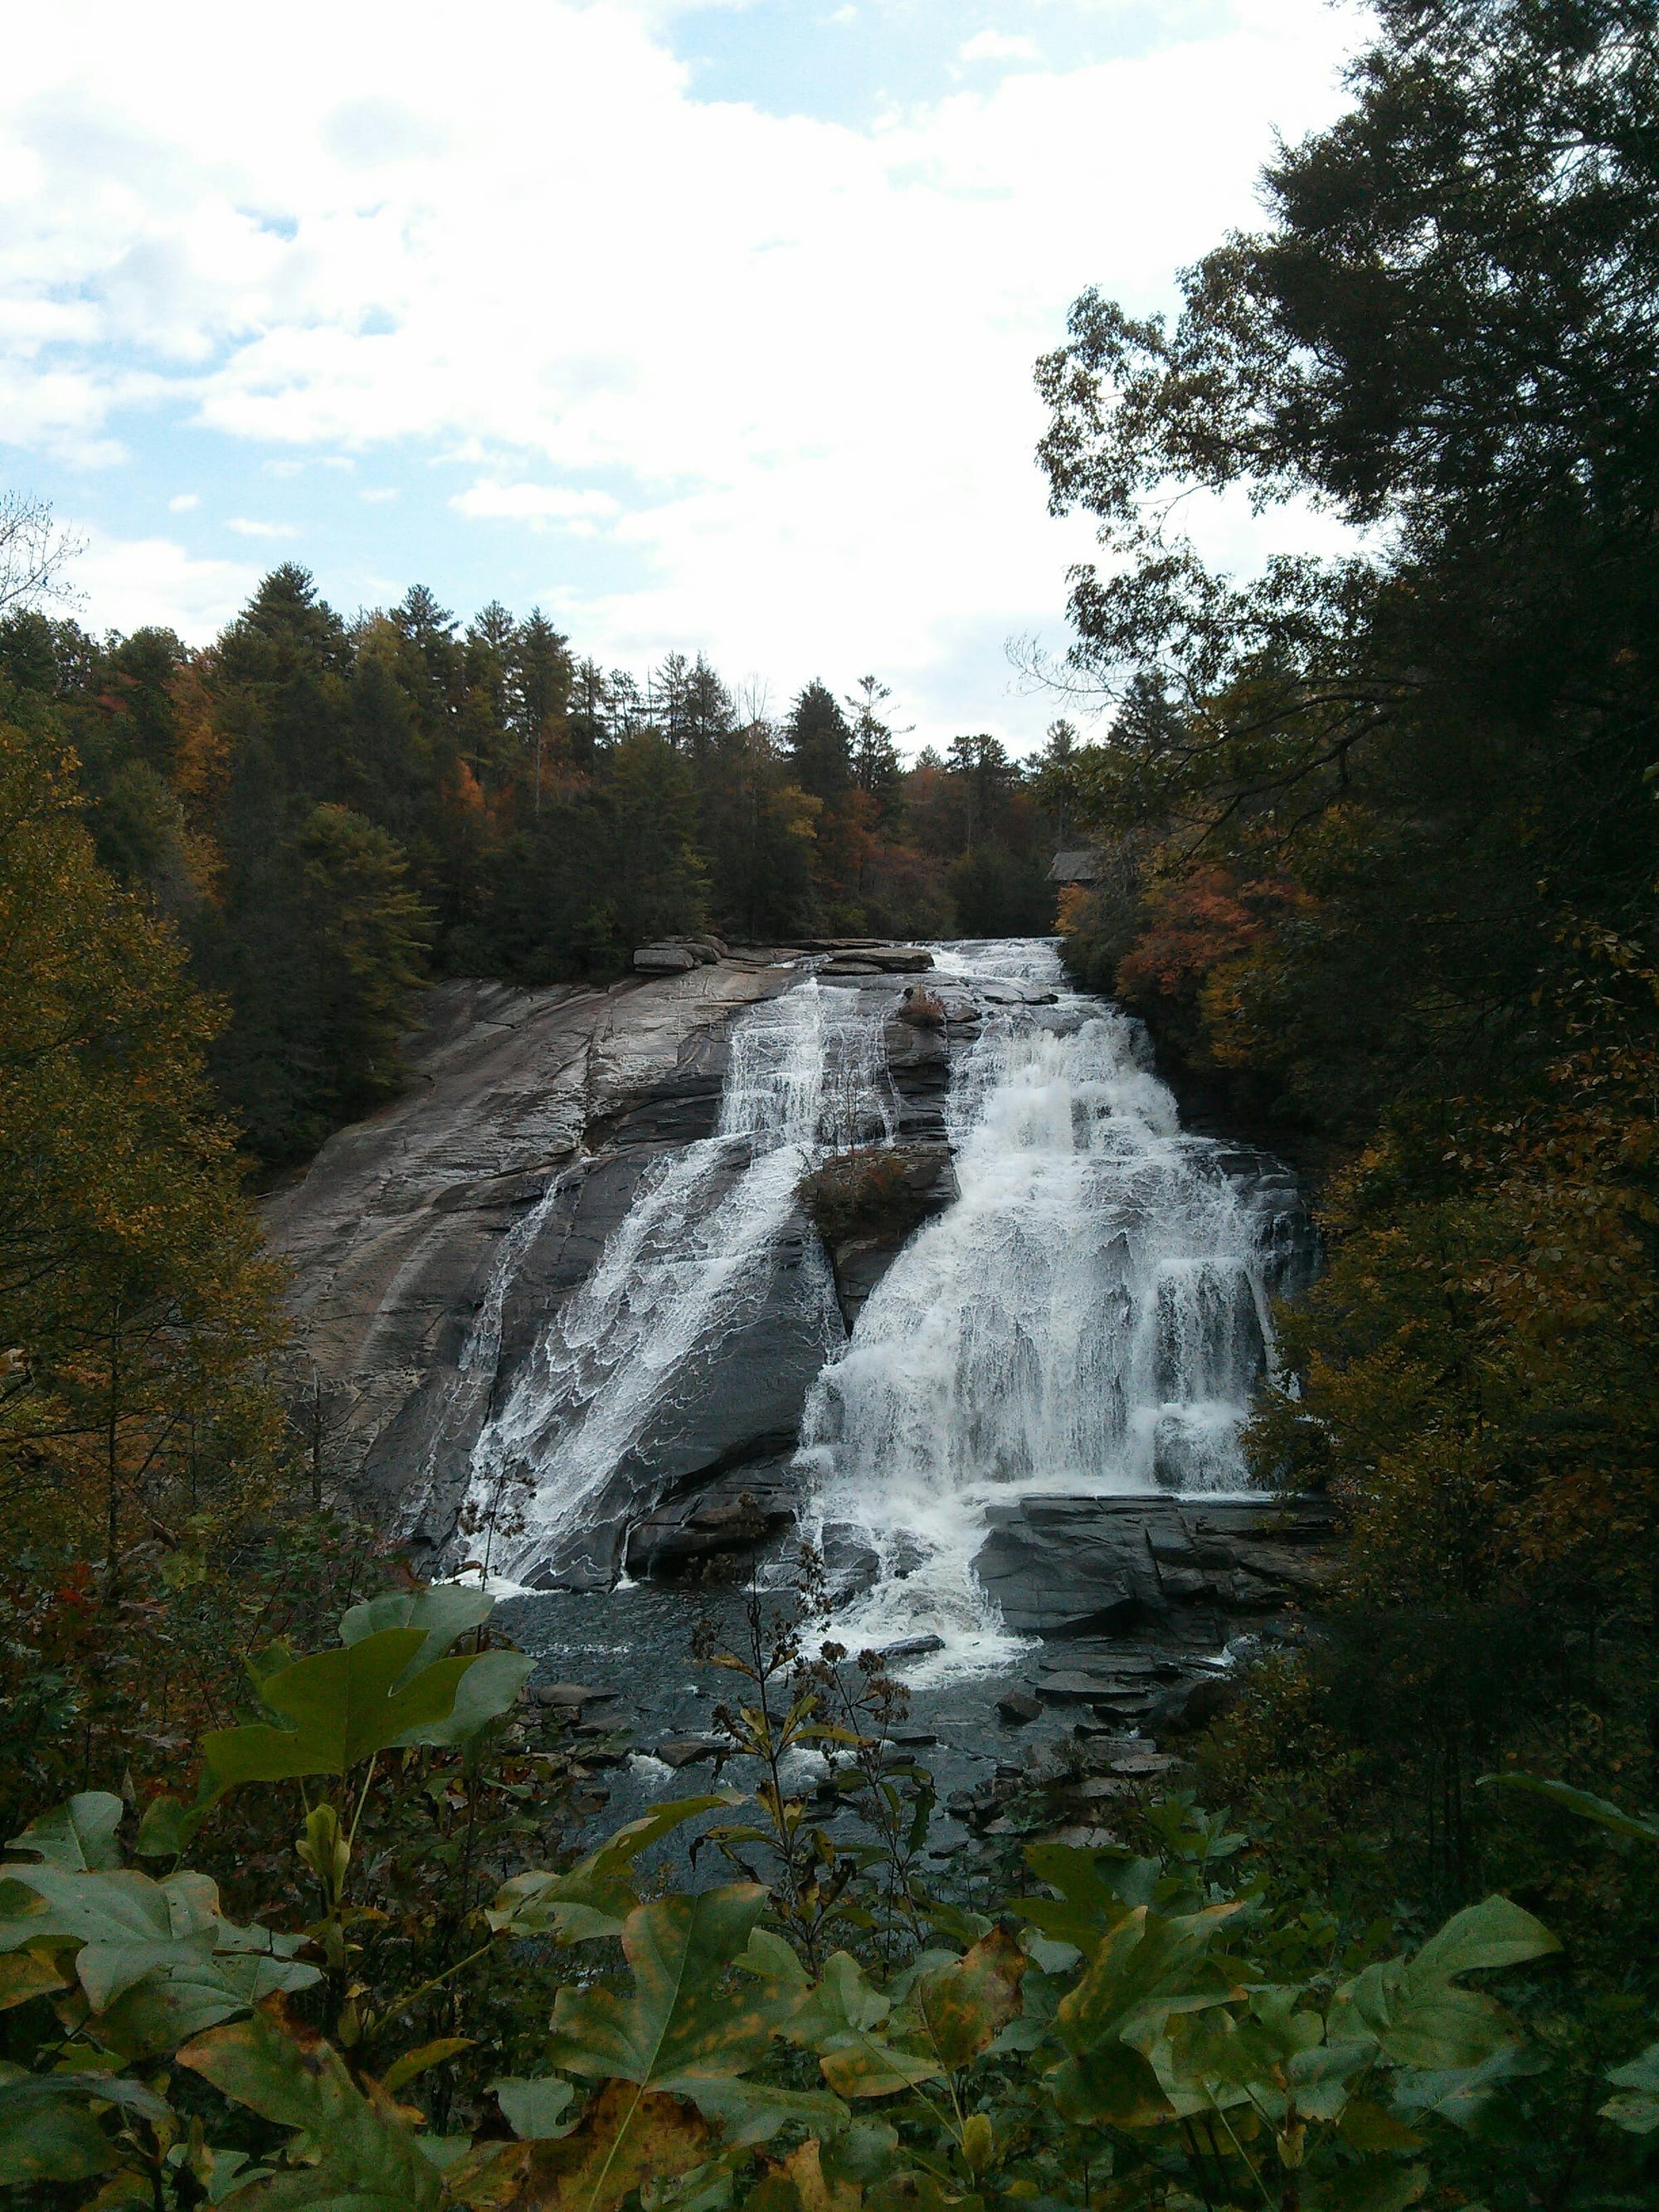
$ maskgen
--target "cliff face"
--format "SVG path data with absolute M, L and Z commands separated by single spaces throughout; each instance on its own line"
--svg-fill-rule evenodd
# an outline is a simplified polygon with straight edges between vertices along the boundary
M 642 1174 L 664 1149 L 709 1134 L 715 1124 L 731 1023 L 747 1006 L 786 988 L 787 967 L 726 960 L 599 990 L 570 985 L 524 991 L 483 982 L 447 982 L 424 995 L 423 1026 L 405 1047 L 412 1087 L 396 1104 L 331 1138 L 303 1177 L 265 1203 L 271 1242 L 291 1264 L 301 1377 L 316 1385 L 334 1461 L 420 1549 L 446 1540 L 458 1485 L 495 1383 L 508 1380 L 550 1309 L 585 1278 L 606 1237 L 628 1211 Z M 737 1428 L 774 1436 L 791 1425 L 778 1390 L 730 1404 L 724 1436 L 692 1440 L 681 1457 L 716 1462 L 742 1449 Z M 519 1245 L 510 1286 L 494 1280 L 507 1239 Z

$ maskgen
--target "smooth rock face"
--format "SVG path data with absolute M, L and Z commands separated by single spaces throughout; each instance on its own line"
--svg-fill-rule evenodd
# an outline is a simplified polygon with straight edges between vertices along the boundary
M 1008 1506 L 991 1509 L 991 1529 L 974 1562 L 975 1571 L 1011 1631 L 1057 1639 L 1160 1630 L 1182 1613 L 1195 1609 L 1214 1614 L 1265 1613 L 1279 1610 L 1296 1595 L 1314 1594 L 1329 1581 L 1333 1569 L 1322 1547 L 1330 1538 L 1331 1512 L 1320 1500 L 1303 1500 L 1288 1511 L 1273 1499 L 1208 1503 L 1204 1500 L 1032 1495 Z M 1055 1700 L 1109 1696 L 1106 1680 L 1090 1686 L 1082 1668 L 1049 1675 Z
M 628 1212 L 641 1176 L 664 1148 L 709 1134 L 715 1124 L 731 1023 L 747 1006 L 787 987 L 790 970 L 738 961 L 697 962 L 683 971 L 601 988 L 565 985 L 527 991 L 482 982 L 451 981 L 423 995 L 423 1027 L 404 1048 L 413 1082 L 404 1098 L 332 1137 L 303 1176 L 265 1201 L 267 1232 L 295 1270 L 289 1304 L 298 1325 L 300 1376 L 319 1378 L 331 1460 L 422 1548 L 442 1546 L 491 1388 L 506 1388 L 551 1307 L 586 1277 L 606 1237 Z M 736 1347 L 717 1395 L 732 1414 L 722 1433 L 716 1407 L 697 1436 L 684 1424 L 673 1472 L 793 1426 L 773 1347 Z M 542 1209 L 501 1310 L 500 1367 L 464 1371 L 459 1363 L 507 1236 Z M 809 1355 L 802 1346 L 796 1364 L 804 1393 Z

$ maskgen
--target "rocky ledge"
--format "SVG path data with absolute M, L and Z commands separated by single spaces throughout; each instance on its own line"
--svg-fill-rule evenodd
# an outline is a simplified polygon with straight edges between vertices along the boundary
M 331 1139 L 305 1174 L 265 1201 L 267 1233 L 293 1269 L 289 1301 L 298 1328 L 300 1380 L 321 1412 L 331 1463 L 421 1548 L 444 1540 L 459 1480 L 492 1390 L 518 1370 L 550 1310 L 586 1277 L 606 1239 L 629 1212 L 643 1175 L 665 1150 L 709 1134 L 715 1125 L 732 1023 L 749 1006 L 794 981 L 787 957 L 725 957 L 711 952 L 606 988 L 564 985 L 526 991 L 485 982 L 451 981 L 423 994 L 421 1027 L 402 1047 L 410 1083 L 403 1098 Z M 690 1462 L 715 1468 L 748 1446 L 763 1456 L 792 1437 L 801 1396 L 824 1356 L 821 1341 L 793 1343 L 786 1328 L 727 1401 L 719 1434 L 690 1447 Z M 525 1243 L 506 1296 L 492 1305 L 492 1277 L 510 1236 Z M 497 1333 L 492 1358 L 479 1359 L 480 1330 Z

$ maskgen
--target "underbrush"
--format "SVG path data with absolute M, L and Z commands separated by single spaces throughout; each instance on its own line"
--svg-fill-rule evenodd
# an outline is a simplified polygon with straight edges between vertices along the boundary
M 32 2205 L 441 2209 L 837 2212 L 1010 2203 L 1171 2212 L 1399 2212 L 1412 2202 L 1511 2207 L 1641 2203 L 1659 2119 L 1659 2054 L 1644 1995 L 1609 1993 L 1606 1974 L 1519 1900 L 1484 1894 L 1443 1923 L 1387 1897 L 1387 1839 L 1363 1832 L 1365 1776 L 1323 1738 L 1305 1675 L 1280 1660 L 1207 1752 L 1212 1776 L 1245 1779 L 1249 1818 L 1204 1814 L 1189 1796 L 1136 1797 L 1108 1847 L 1028 1842 L 999 1893 L 929 1875 L 932 1778 L 892 1737 L 905 1695 L 872 1654 L 805 1653 L 799 1613 L 750 1601 L 737 1650 L 700 1632 L 696 1655 L 732 1685 L 716 1717 L 727 1746 L 712 1787 L 653 1810 L 580 1856 L 566 1842 L 583 1747 L 522 1692 L 532 1663 L 496 1637 L 481 1592 L 412 1585 L 358 1601 L 308 1657 L 280 1640 L 250 1658 L 240 1719 L 207 1731 L 164 1791 L 82 1790 L 24 1830 L 0 1891 L 0 2177 Z M 1552 1854 L 1624 1869 L 1600 1894 L 1605 1949 L 1643 1941 L 1659 1825 L 1549 1784 L 1510 1808 Z M 690 1887 L 648 1855 L 689 1837 Z M 855 1841 L 828 1832 L 836 1806 L 858 1810 Z M 1588 1933 L 1597 1911 L 1593 1883 L 1570 1918 Z

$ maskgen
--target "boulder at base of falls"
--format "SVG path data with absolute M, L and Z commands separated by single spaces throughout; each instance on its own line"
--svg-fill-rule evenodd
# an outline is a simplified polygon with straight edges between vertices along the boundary
M 1202 1620 L 1279 1610 L 1296 1595 L 1312 1595 L 1328 1582 L 1334 1568 L 1323 1551 L 1332 1538 L 1332 1509 L 1321 1498 L 1210 1499 L 1033 1494 L 989 1512 L 990 1530 L 974 1562 L 975 1573 L 1012 1632 L 1066 1639 L 1139 1629 L 1182 1637 L 1181 1618 L 1195 1613 Z
M 706 1572 L 724 1560 L 743 1559 L 794 1522 L 798 1498 L 787 1458 L 781 1455 L 770 1468 L 752 1465 L 662 1504 L 629 1528 L 624 1560 L 630 1577 L 660 1580 Z
M 1031 1495 L 1012 1505 L 991 1509 L 991 1530 L 974 1561 L 974 1571 L 988 1596 L 996 1601 L 1009 1631 L 1048 1637 L 1081 1636 L 1143 1625 L 1169 1610 L 1146 1541 L 1146 1507 L 1129 1513 L 1110 1510 L 1121 1501 L 1063 1496 Z

